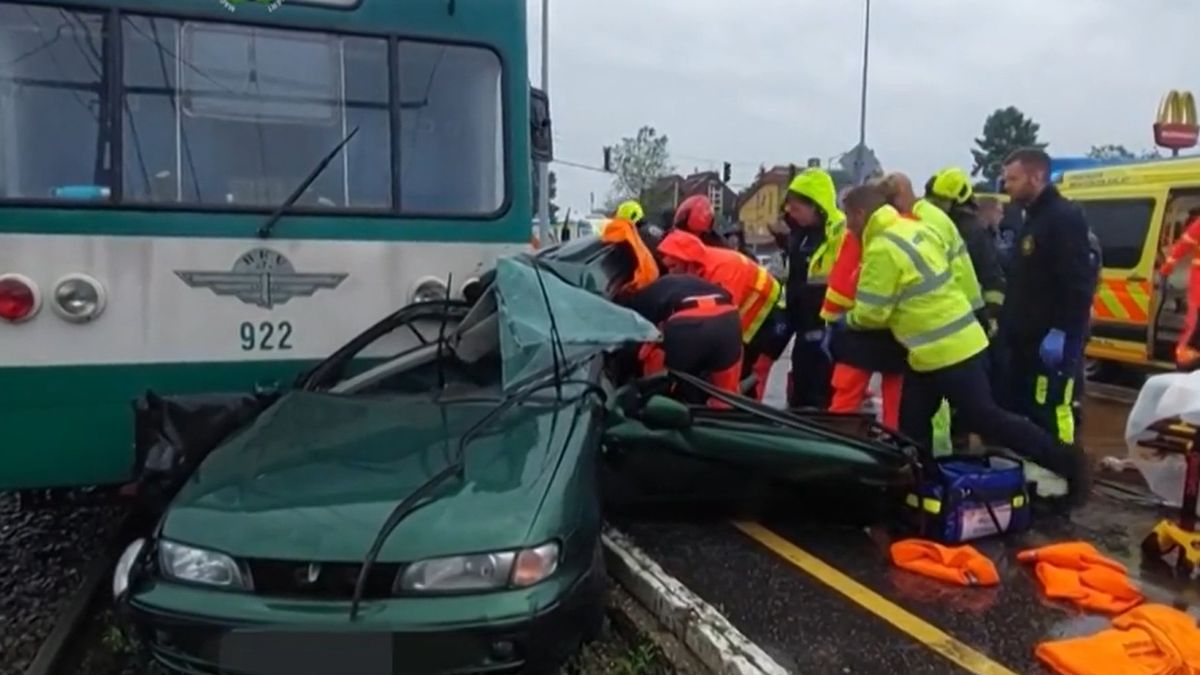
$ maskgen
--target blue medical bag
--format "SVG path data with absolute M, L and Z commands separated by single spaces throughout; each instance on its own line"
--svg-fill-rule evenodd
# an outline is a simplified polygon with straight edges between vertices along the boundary
M 954 455 L 928 459 L 924 462 L 914 490 L 905 496 L 905 507 L 920 536 L 950 545 L 993 535 L 1017 532 L 1027 529 L 1031 519 L 1029 489 L 1021 460 L 1012 455 L 996 452 L 980 455 Z

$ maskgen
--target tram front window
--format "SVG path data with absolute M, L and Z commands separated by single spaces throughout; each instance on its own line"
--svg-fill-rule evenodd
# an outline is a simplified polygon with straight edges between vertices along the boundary
M 107 88 L 104 64 L 104 23 L 101 14 L 22 4 L 0 4 L 0 199 L 49 199 L 65 197 L 105 198 L 110 192 L 107 139 L 101 134 Z
M 387 43 L 381 39 L 132 16 L 123 18 L 125 104 L 124 108 L 123 173 L 127 201 L 240 206 L 269 206 L 281 203 L 325 154 L 356 126 L 360 132 L 297 203 L 303 206 L 331 208 L 387 208 L 392 205 L 391 148 Z

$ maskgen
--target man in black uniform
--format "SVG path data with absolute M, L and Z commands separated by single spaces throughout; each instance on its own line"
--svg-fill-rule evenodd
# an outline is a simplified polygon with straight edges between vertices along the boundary
M 1002 330 L 1010 361 L 1011 393 L 1009 398 L 1016 411 L 1027 415 L 1065 443 L 1075 444 L 1074 387 L 1089 326 L 1096 273 L 1088 227 L 1081 209 L 1061 195 L 1048 181 L 1051 160 L 1041 149 L 1031 148 L 1014 151 L 1004 163 L 1004 190 L 1025 209 L 1025 223 L 1018 236 L 1001 321 Z M 1086 461 L 1078 470 L 1091 474 Z
M 742 341 L 739 315 L 728 293 L 722 288 L 699 277 L 687 274 L 666 274 L 637 291 L 619 296 L 617 302 L 633 310 L 659 327 L 663 337 L 661 345 L 647 344 L 639 356 L 644 374 L 650 374 L 666 368 L 683 372 L 709 380 L 714 386 L 732 393 L 739 393 L 742 358 Z

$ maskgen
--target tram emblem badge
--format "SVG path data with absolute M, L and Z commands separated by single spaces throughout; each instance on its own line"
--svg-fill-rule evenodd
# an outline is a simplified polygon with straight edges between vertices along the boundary
M 235 297 L 244 303 L 268 309 L 285 304 L 293 298 L 313 296 L 318 290 L 337 288 L 349 275 L 345 273 L 298 273 L 289 259 L 279 252 L 266 248 L 255 248 L 240 256 L 229 271 L 176 270 L 175 274 L 190 288 L 207 288 L 217 295 Z

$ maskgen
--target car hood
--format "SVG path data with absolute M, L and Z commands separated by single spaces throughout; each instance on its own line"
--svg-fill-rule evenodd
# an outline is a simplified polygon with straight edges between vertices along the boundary
M 401 397 L 369 398 L 298 392 L 286 395 L 248 427 L 214 451 L 183 487 L 165 516 L 162 535 L 169 539 L 248 558 L 361 561 L 380 527 L 396 504 L 449 464 L 463 433 L 497 405 L 495 400 L 434 402 L 428 398 Z M 485 432 L 467 444 L 465 479 L 452 479 L 436 492 L 437 497 L 407 517 L 387 541 L 379 560 L 400 562 L 442 555 L 531 545 L 539 513 L 563 461 L 576 459 L 587 433 L 576 427 L 591 413 L 579 404 L 537 399 L 516 406 L 488 424 Z

